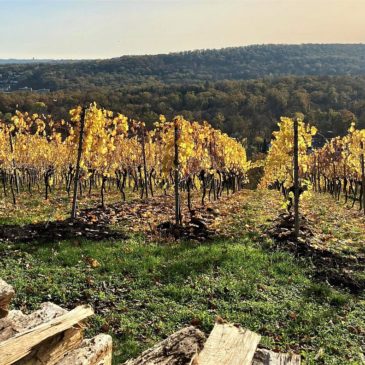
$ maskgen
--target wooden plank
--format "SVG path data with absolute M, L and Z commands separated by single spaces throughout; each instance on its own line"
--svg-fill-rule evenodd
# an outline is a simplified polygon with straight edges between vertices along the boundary
M 3 318 L 7 316 L 8 312 L 9 305 L 15 293 L 13 287 L 11 286 L 1 279 L 0 280 L 0 318 Z
M 0 343 L 0 353 L 1 365 L 10 365 L 30 354 L 35 347 L 42 342 L 69 329 L 94 313 L 90 306 L 79 306 L 73 310 L 59 317 L 55 318 L 48 322 L 26 331 L 18 334 L 10 339 L 7 340 Z
M 101 334 L 90 340 L 84 340 L 79 348 L 72 351 L 55 365 L 112 365 L 112 339 L 110 335 Z
M 193 360 L 192 364 L 207 365 L 251 365 L 258 344 L 260 340 L 261 336 L 248 330 L 236 327 L 230 324 L 220 324 L 216 323 L 206 343 L 202 352 Z
M 193 326 L 189 326 L 174 333 L 164 340 L 158 343 L 153 347 L 143 352 L 138 358 L 129 360 L 124 363 L 124 365 L 179 365 L 188 363 L 192 357 L 202 349 L 206 338 L 203 332 Z
M 252 365 L 301 365 L 301 357 L 298 355 L 281 353 L 277 353 L 264 349 L 257 349 L 253 360 Z
M 83 339 L 83 330 L 77 325 L 42 342 L 34 347 L 30 354 L 20 360 L 12 364 L 16 365 L 54 365 L 64 357 L 68 353 L 78 347 L 81 343 Z

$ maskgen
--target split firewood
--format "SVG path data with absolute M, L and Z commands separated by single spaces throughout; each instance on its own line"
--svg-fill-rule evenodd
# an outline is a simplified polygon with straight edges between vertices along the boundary
M 260 340 L 261 336 L 251 331 L 228 324 L 224 324 L 216 323 L 207 341 L 204 346 L 203 351 L 193 360 L 199 365 L 251 365 L 257 346 Z
M 112 340 L 111 336 L 105 334 L 101 334 L 92 339 L 84 340 L 78 348 L 73 350 L 66 355 L 63 359 L 59 361 L 56 365 L 112 365 Z
M 30 364 L 45 364 L 50 365 L 54 364 L 59 360 L 71 349 L 77 346 L 81 341 L 82 335 L 78 330 L 78 323 L 93 314 L 93 310 L 88 306 L 79 306 L 73 310 L 30 329 L 23 332 L 18 333 L 14 336 L 0 343 L 0 353 L 1 365 L 10 365 L 22 360 L 27 359 L 27 355 L 32 358 L 39 359 L 39 361 Z
M 6 317 L 8 313 L 8 311 L 9 305 L 15 293 L 13 287 L 8 284 L 4 281 L 0 279 L 0 318 Z
M 24 332 L 33 328 L 41 324 L 49 321 L 68 312 L 57 305 L 48 302 L 48 303 L 42 303 L 40 309 L 28 315 L 23 314 L 20 310 L 14 310 L 10 311 L 7 317 L 0 319 L 0 342 L 9 339 L 19 333 Z

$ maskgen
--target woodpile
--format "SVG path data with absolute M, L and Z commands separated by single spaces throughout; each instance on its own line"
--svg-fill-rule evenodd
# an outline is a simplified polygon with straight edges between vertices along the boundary
M 90 340 L 83 340 L 83 328 L 82 321 L 94 314 L 90 306 L 80 306 L 69 312 L 52 303 L 44 303 L 39 310 L 27 315 L 17 310 L 8 311 L 9 305 L 14 293 L 13 288 L 0 279 L 0 365 L 107 365 L 111 365 L 112 357 L 112 341 L 109 335 L 100 335 Z
M 188 327 L 173 334 L 169 337 L 152 348 L 144 352 L 136 359 L 128 361 L 122 365 L 300 365 L 301 361 L 299 355 L 278 353 L 257 347 L 260 341 L 260 335 L 253 332 L 231 324 L 216 323 L 207 340 L 203 333 L 194 327 Z
M 93 315 L 93 310 L 87 305 L 77 307 L 71 311 L 67 311 L 52 303 L 44 303 L 39 310 L 27 315 L 18 310 L 7 311 L 14 292 L 13 288 L 0 279 L 0 365 L 112 365 L 112 340 L 110 336 L 101 334 L 91 339 L 83 339 L 83 326 L 82 321 Z M 260 335 L 235 325 L 224 323 L 216 323 L 207 340 L 204 333 L 192 326 L 180 330 L 141 354 L 137 359 L 126 361 L 123 365 L 300 365 L 300 356 L 292 354 L 282 354 L 259 348 Z

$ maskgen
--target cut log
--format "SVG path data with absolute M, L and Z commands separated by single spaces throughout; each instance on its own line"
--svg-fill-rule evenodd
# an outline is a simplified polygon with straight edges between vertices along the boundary
M 34 347 L 30 354 L 20 360 L 15 362 L 14 365 L 54 365 L 62 359 L 68 353 L 79 346 L 83 339 L 83 330 L 77 325 L 44 341 Z
M 190 365 L 192 357 L 201 350 L 206 339 L 204 333 L 192 326 L 179 330 L 158 344 L 142 353 L 138 358 L 125 362 L 124 365 Z
M 19 319 L 20 320 L 24 318 L 25 316 L 21 311 L 17 310 L 14 310 L 10 311 L 7 317 L 0 319 L 0 343 L 12 337 L 16 334 L 20 332 L 21 332 L 17 324 Z
M 220 324 L 216 323 L 207 341 L 204 346 L 203 351 L 193 359 L 192 364 L 197 365 L 251 365 L 258 344 L 260 340 L 261 336 L 248 330 L 236 327 L 230 324 Z
M 0 318 L 3 318 L 7 316 L 10 302 L 13 297 L 15 293 L 13 288 L 0 278 Z
M 32 353 L 37 348 L 35 347 L 44 341 L 50 340 L 53 337 L 61 334 L 76 325 L 81 321 L 90 316 L 93 315 L 93 310 L 88 306 L 80 306 L 69 312 L 40 325 L 37 326 L 24 332 L 19 333 L 15 336 L 7 340 L 0 343 L 0 353 L 1 365 L 10 365 L 22 359 Z
M 26 329 L 31 329 L 43 323 L 48 322 L 69 312 L 68 311 L 55 304 L 50 302 L 40 304 L 40 309 L 30 314 L 25 316 L 21 322 L 23 327 L 28 328 Z
M 24 332 L 33 328 L 43 323 L 47 322 L 64 314 L 68 312 L 57 305 L 48 302 L 46 303 L 42 303 L 40 309 L 28 315 L 23 314 L 20 310 L 14 310 L 10 311 L 7 317 L 0 319 L 0 342 L 8 339 L 14 336 L 19 333 Z
M 69 353 L 61 360 L 56 365 L 112 365 L 112 339 L 110 335 L 101 334 L 90 340 L 85 340 L 81 343 L 80 347 L 74 350 Z
M 252 365 L 301 365 L 301 357 L 298 355 L 294 355 L 281 353 L 277 353 L 264 349 L 257 349 L 253 360 Z

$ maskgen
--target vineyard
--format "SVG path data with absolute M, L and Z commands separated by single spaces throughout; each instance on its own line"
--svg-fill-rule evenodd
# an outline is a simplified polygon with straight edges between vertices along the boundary
M 357 130 L 353 121 L 347 135 L 327 140 L 323 147 L 316 149 L 312 149 L 312 138 L 317 132 L 316 128 L 305 125 L 302 121 L 299 125 L 299 174 L 302 181 L 301 190 L 329 193 L 338 201 L 343 193 L 346 203 L 351 199 L 353 208 L 357 201 L 360 210 L 365 210 L 365 169 L 364 161 L 365 149 L 364 145 L 365 139 L 365 130 Z M 292 159 L 293 151 L 293 121 L 288 118 L 282 118 L 279 132 L 274 132 L 274 139 L 265 164 L 265 173 L 262 183 L 267 185 L 274 184 L 287 198 L 294 184 L 294 179 Z
M 261 181 L 261 187 L 277 187 L 288 199 L 289 193 L 293 193 L 294 181 L 293 157 L 294 153 L 293 119 L 283 117 L 279 125 L 279 131 L 273 133 L 273 140 L 265 161 L 252 164 L 247 158 L 244 145 L 206 123 L 190 122 L 179 116 L 168 122 L 162 115 L 153 130 L 147 130 L 143 122 L 131 120 L 121 114 L 114 116 L 113 112 L 98 108 L 94 103 L 88 108 L 77 108 L 70 111 L 70 121 L 55 121 L 49 116 L 16 112 L 10 122 L 0 121 L 0 161 L 2 192 L 5 198 L 9 195 L 13 204 L 17 205 L 17 195 L 24 190 L 31 194 L 42 191 L 46 201 L 52 193 L 56 194 L 61 190 L 74 195 L 72 216 L 76 217 L 75 212 L 77 197 L 90 196 L 95 189 L 99 192 L 101 207 L 105 208 L 105 194 L 113 189 L 119 192 L 122 201 L 126 201 L 126 190 L 139 194 L 141 199 L 151 197 L 158 193 L 165 192 L 175 189 L 176 223 L 182 223 L 180 200 L 180 191 L 186 192 L 189 212 L 193 210 L 191 196 L 193 192 L 199 192 L 202 206 L 207 199 L 218 200 L 224 192 L 233 193 L 241 189 L 248 181 L 248 171 L 255 166 L 264 165 L 264 175 Z M 346 202 L 351 198 L 353 207 L 357 201 L 360 209 L 365 210 L 364 175 L 365 130 L 356 130 L 354 121 L 346 136 L 327 140 L 322 148 L 312 149 L 312 138 L 317 132 L 316 128 L 299 121 L 298 154 L 298 166 L 302 189 L 330 193 L 338 200 L 343 193 Z
M 126 188 L 139 193 L 141 198 L 147 198 L 155 194 L 157 190 L 167 192 L 173 186 L 175 190 L 175 218 L 176 224 L 182 223 L 180 200 L 180 190 L 187 192 L 187 205 L 190 212 L 193 210 L 191 196 L 192 190 L 201 192 L 201 201 L 203 205 L 207 195 L 217 200 L 226 190 L 227 194 L 239 190 L 245 182 L 250 163 L 247 159 L 244 147 L 237 141 L 214 129 L 207 123 L 201 124 L 188 122 L 180 116 L 169 122 L 162 116 L 155 124 L 155 130 L 147 131 L 143 122 L 131 120 L 120 114 L 115 117 L 111 111 L 100 109 L 93 103 L 87 110 L 80 107 L 70 111 L 71 121 L 53 121 L 51 117 L 18 113 L 11 119 L 11 123 L 1 123 L 0 128 L 1 152 L 1 175 L 4 197 L 10 191 L 13 204 L 17 204 L 17 194 L 26 189 L 30 195 L 35 189 L 44 191 L 46 201 L 53 191 L 63 190 L 73 195 L 72 218 L 76 218 L 76 207 L 78 195 L 91 194 L 94 189 L 99 189 L 101 208 L 105 208 L 105 195 L 107 190 L 118 189 L 122 200 L 126 200 Z
M 262 335 L 264 346 L 272 350 L 300 354 L 306 364 L 361 364 L 364 350 L 365 228 L 365 130 L 358 130 L 353 122 L 346 135 L 328 140 L 321 147 L 313 148 L 313 139 L 321 132 L 299 117 L 281 118 L 264 159 L 249 161 L 244 143 L 221 132 L 206 122 L 200 123 L 179 117 L 169 120 L 161 116 L 149 130 L 144 123 L 93 105 L 71 109 L 69 120 L 54 120 L 52 116 L 17 112 L 9 119 L 0 121 L 0 167 L 1 189 L 0 223 L 0 276 L 15 286 L 19 294 L 14 305 L 24 309 L 35 309 L 40 302 L 50 300 L 69 309 L 84 302 L 92 304 L 96 311 L 91 333 L 111 333 L 115 342 L 115 364 L 132 357 L 188 322 L 208 332 L 217 316 L 246 325 Z

